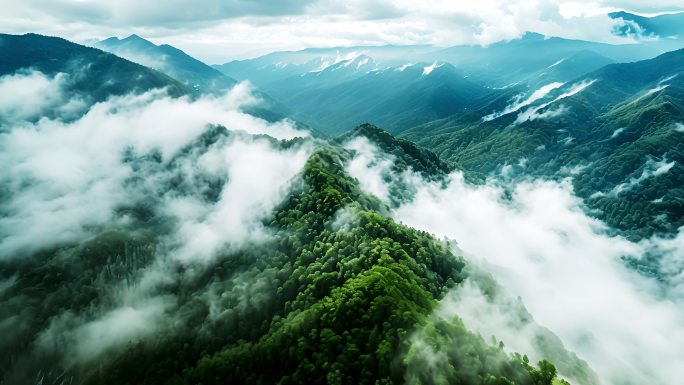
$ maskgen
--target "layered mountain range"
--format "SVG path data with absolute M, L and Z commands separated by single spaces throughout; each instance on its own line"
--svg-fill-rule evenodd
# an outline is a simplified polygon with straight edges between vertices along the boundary
M 210 66 L 173 47 L 134 36 L 102 40 L 91 47 L 37 34 L 0 36 L 0 160 L 5 166 L 0 181 L 0 350 L 0 384 L 394 383 L 425 384 L 665 384 L 680 379 L 681 311 L 684 235 L 684 49 L 676 50 L 678 14 L 647 18 L 621 13 L 610 15 L 626 22 L 616 35 L 638 35 L 631 44 L 614 45 L 533 35 L 484 47 L 387 46 L 309 49 Z

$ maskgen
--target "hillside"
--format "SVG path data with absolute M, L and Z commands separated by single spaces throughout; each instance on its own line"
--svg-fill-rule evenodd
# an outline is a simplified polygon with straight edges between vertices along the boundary
M 190 56 L 181 50 L 167 44 L 157 45 L 137 35 L 132 35 L 123 39 L 112 37 L 98 42 L 94 45 L 99 48 L 130 60 L 160 71 L 181 82 L 189 88 L 199 92 L 222 92 L 232 87 L 238 82 L 213 68 Z
M 0 76 L 14 73 L 20 70 L 30 71 L 35 70 L 51 76 L 61 73 L 68 74 L 71 88 L 96 101 L 101 101 L 112 95 L 119 95 L 146 91 L 156 88 L 166 88 L 171 95 L 179 96 L 188 92 L 187 87 L 159 72 L 99 50 L 73 43 L 64 39 L 34 34 L 18 35 L 0 34 Z
M 527 94 L 528 101 L 506 109 L 494 104 L 471 113 L 435 121 L 406 131 L 403 136 L 438 153 L 442 158 L 469 172 L 484 175 L 495 172 L 507 164 L 516 164 L 525 158 L 525 173 L 550 177 L 563 177 L 573 170 L 575 188 L 591 207 L 600 210 L 596 214 L 611 225 L 638 238 L 658 232 L 673 233 L 684 224 L 682 185 L 684 158 L 679 124 L 683 121 L 684 95 L 684 50 L 667 53 L 647 61 L 623 64 L 613 64 L 546 91 L 541 98 L 533 99 Z M 670 165 L 666 172 L 653 174 L 660 163 Z
M 638 15 L 623 11 L 610 13 L 609 16 L 614 19 L 620 19 L 631 23 L 627 23 L 622 27 L 613 32 L 619 35 L 630 36 L 634 36 L 638 38 L 651 38 L 655 37 L 676 40 L 684 37 L 684 13 L 669 13 L 650 17 Z
M 568 82 L 611 63 L 633 61 L 651 58 L 667 50 L 656 44 L 627 44 L 617 45 L 544 36 L 536 33 L 527 33 L 519 38 L 500 42 L 485 47 L 477 45 L 462 45 L 442 49 L 426 46 L 394 46 L 311 49 L 289 52 L 276 52 L 253 59 L 230 62 L 213 67 L 230 76 L 250 81 L 282 103 L 291 111 L 290 115 L 332 136 L 338 135 L 355 126 L 367 122 L 381 126 L 395 134 L 416 126 L 455 115 L 466 115 L 505 101 L 522 92 L 530 92 L 550 84 Z
M 364 193 L 344 169 L 351 153 L 334 145 L 318 142 L 296 177 L 293 189 L 260 224 L 271 236 L 243 247 L 220 247 L 215 256 L 200 255 L 200 263 L 173 258 L 167 242 L 179 224 L 163 210 L 166 199 L 173 196 L 192 197 L 220 206 L 231 181 L 212 178 L 210 169 L 198 169 L 199 174 L 184 174 L 187 166 L 235 143 L 264 146 L 275 152 L 298 152 L 310 145 L 306 140 L 277 141 L 266 136 L 252 137 L 216 125 L 165 160 L 153 154 L 130 153 L 128 161 L 136 170 L 126 182 L 129 189 L 151 177 L 160 183 L 152 193 L 115 210 L 116 215 L 130 218 L 125 226 L 106 226 L 92 238 L 45 248 L 20 260 L 6 254 L 0 261 L 0 277 L 13 283 L 0 294 L 3 330 L 15 329 L 11 338 L 3 340 L 1 376 L 7 384 L 31 382 L 38 371 L 41 383 L 207 383 L 440 383 L 445 380 L 476 384 L 557 384 L 555 367 L 547 360 L 532 366 L 526 356 L 505 353 L 503 343 L 494 343 L 467 330 L 459 318 L 443 319 L 431 315 L 441 298 L 468 278 L 467 262 L 446 243 L 386 218 L 384 204 Z M 383 137 L 384 147 L 405 150 L 393 153 L 407 165 L 433 163 L 442 168 L 435 156 L 414 147 L 371 127 L 360 127 L 355 135 L 370 133 Z M 561 372 L 587 384 L 595 383 L 587 365 L 563 349 L 559 341 L 547 336 L 547 348 L 562 360 Z M 106 331 L 125 319 L 138 334 L 130 334 L 126 343 L 110 340 Z M 429 367 L 434 363 L 423 354 L 422 342 L 446 351 L 443 370 Z M 88 345 L 98 329 L 105 333 L 106 351 Z M 153 329 L 137 329 L 156 318 Z M 166 191 L 160 198 L 154 191 Z
M 628 64 L 616 61 L 651 56 L 663 47 L 646 42 L 621 46 L 529 34 L 486 46 L 357 46 L 281 52 L 219 66 L 236 71 L 239 81 L 255 76 L 255 84 L 239 83 L 171 46 L 154 44 L 135 35 L 100 42 L 132 60 L 159 68 L 163 73 L 99 50 L 39 35 L 2 35 L 0 70 L 0 263 L 0 384 L 179 384 L 246 383 L 542 385 L 677 384 L 684 350 L 682 291 L 684 223 L 684 49 Z

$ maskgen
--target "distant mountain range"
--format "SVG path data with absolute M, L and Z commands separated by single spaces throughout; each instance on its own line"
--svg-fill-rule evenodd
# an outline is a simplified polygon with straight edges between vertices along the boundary
M 266 103 L 249 112 L 273 121 L 287 117 L 304 122 L 325 133 L 334 135 L 369 121 L 436 152 L 444 160 L 478 178 L 524 160 L 526 173 L 560 178 L 572 171 L 576 190 L 607 223 L 638 238 L 658 232 L 672 232 L 684 224 L 684 201 L 682 164 L 681 133 L 684 122 L 682 90 L 684 51 L 674 51 L 652 59 L 623 65 L 609 63 L 652 55 L 660 49 L 646 44 L 619 46 L 553 38 L 528 33 L 521 39 L 486 47 L 456 47 L 435 51 L 425 46 L 408 47 L 404 56 L 401 47 L 363 47 L 276 53 L 252 60 L 229 63 L 215 68 L 238 71 L 237 79 L 254 78 Z M 74 68 L 88 64 L 71 86 L 97 100 L 129 91 L 166 87 L 173 94 L 215 93 L 237 81 L 168 45 L 158 46 L 135 35 L 122 40 L 111 38 L 98 43 L 135 60 L 157 62 L 162 73 L 88 47 L 79 46 L 62 39 L 31 35 L 18 36 L 4 35 L 0 50 L 15 59 L 2 63 L 1 74 L 28 67 L 48 73 L 75 72 Z M 492 87 L 507 74 L 515 81 L 504 87 Z M 406 62 L 411 58 L 429 58 L 435 61 Z M 659 165 L 667 166 L 667 171 L 653 174 Z M 629 181 L 634 180 L 641 187 L 632 189 Z M 629 204 L 633 211 L 622 209 Z
M 525 160 L 525 173 L 556 175 L 563 171 L 573 174 L 577 190 L 590 206 L 600 210 L 599 216 L 618 228 L 643 236 L 659 231 L 672 232 L 684 224 L 684 153 L 681 125 L 684 120 L 684 49 L 662 55 L 650 60 L 625 64 L 612 64 L 568 82 L 534 90 L 511 99 L 506 107 L 502 107 L 499 98 L 467 114 L 460 114 L 403 131 L 402 136 L 433 150 L 462 169 L 487 174 L 505 165 Z M 656 164 L 670 165 L 665 176 L 650 169 Z M 639 189 L 629 185 L 630 179 L 640 184 Z
M 167 44 L 157 45 L 137 35 L 133 34 L 123 39 L 113 37 L 97 42 L 94 46 L 129 60 L 155 69 L 182 83 L 190 90 L 190 94 L 197 95 L 222 95 L 237 84 L 236 80 L 228 76 L 206 64 L 190 56 L 181 50 Z M 261 99 L 261 103 L 257 106 L 248 107 L 249 112 L 269 121 L 276 121 L 288 117 L 294 117 L 293 112 L 288 108 L 261 90 L 255 89 L 253 93 Z M 308 127 L 301 122 L 297 122 L 302 127 Z
M 486 46 L 458 46 L 445 49 L 437 49 L 426 46 L 355 47 L 324 49 L 310 49 L 294 52 L 277 52 L 254 59 L 231 62 L 213 67 L 239 80 L 249 80 L 287 106 L 297 118 L 330 134 L 337 134 L 368 120 L 396 133 L 420 124 L 478 108 L 484 96 L 493 100 L 498 96 L 510 97 L 527 89 L 535 89 L 556 82 L 566 82 L 613 62 L 628 62 L 652 58 L 666 51 L 664 46 L 652 42 L 617 45 L 550 37 L 529 33 L 518 39 Z
M 234 86 L 237 82 L 228 76 L 190 56 L 181 50 L 167 44 L 157 45 L 135 34 L 123 39 L 112 37 L 95 43 L 96 47 L 115 54 L 119 56 L 165 73 L 183 83 L 188 87 L 199 92 L 222 92 Z
M 622 11 L 608 14 L 614 19 L 620 19 L 626 22 L 622 27 L 616 29 L 614 33 L 621 36 L 629 36 L 639 39 L 660 38 L 671 41 L 675 41 L 684 39 L 684 13 L 665 14 L 652 17 L 646 17 Z
M 167 88 L 170 94 L 178 96 L 190 91 L 185 85 L 160 72 L 100 50 L 76 44 L 61 38 L 45 36 L 35 34 L 17 35 L 0 34 L 0 72 L 0 76 L 14 73 L 19 70 L 35 70 L 52 76 L 58 73 L 70 74 L 69 87 L 96 101 L 101 101 L 111 95 L 121 95 L 133 92 L 141 92 L 156 88 Z
M 605 234 L 588 230 L 591 236 L 621 235 L 633 241 L 675 234 L 684 224 L 684 49 L 663 52 L 664 48 L 679 44 L 678 14 L 644 18 L 622 13 L 610 15 L 626 22 L 615 34 L 640 35 L 637 43 L 620 46 L 527 34 L 519 39 L 483 47 L 355 47 L 281 52 L 211 67 L 168 45 L 156 45 L 136 35 L 99 41 L 93 49 L 58 38 L 35 35 L 0 35 L 0 80 L 33 74 L 66 78 L 64 100 L 84 99 L 89 107 L 112 97 L 163 89 L 178 103 L 215 102 L 240 81 L 251 80 L 264 104 L 227 114 L 254 125 L 288 118 L 310 124 L 314 135 L 280 140 L 265 134 L 253 135 L 209 122 L 193 135 L 165 136 L 155 129 L 135 140 L 116 136 L 106 163 L 113 172 L 93 172 L 79 139 L 105 134 L 98 119 L 72 126 L 79 118 L 56 120 L 50 105 L 29 123 L 4 127 L 0 115 L 0 148 L 18 153 L 13 175 L 1 175 L 0 216 L 4 230 L 36 220 L 26 207 L 38 207 L 37 214 L 79 206 L 84 195 L 105 213 L 101 222 L 78 222 L 70 236 L 0 254 L 0 332 L 0 382 L 9 384 L 118 383 L 468 383 L 550 385 L 573 384 L 594 385 L 600 382 L 592 368 L 525 310 L 522 298 L 505 302 L 506 289 L 464 256 L 457 242 L 406 226 L 389 214 L 415 192 L 403 176 L 435 193 L 461 170 L 473 191 L 484 185 L 497 189 L 495 200 L 507 201 L 513 182 L 545 183 L 552 179 L 574 187 L 572 208 L 607 223 Z M 469 329 L 457 313 L 435 316 L 449 293 L 460 293 L 476 290 L 486 307 L 498 308 L 496 327 L 519 331 L 523 347 L 539 355 L 537 363 L 491 336 Z M 387 185 L 389 199 L 383 199 L 364 187 L 363 176 L 354 176 L 352 164 L 367 155 L 351 142 L 383 153 L 358 168 Z M 628 265 L 663 282 L 681 271 L 661 271 L 656 257 L 625 261 Z M 31 147 L 46 128 L 71 137 L 52 149 L 52 143 Z M 39 229 L 49 236 L 62 231 L 56 213 Z M 562 244 L 579 241 L 554 228 L 549 231 Z M 98 117 L 107 122 L 123 112 L 112 108 Z M 188 245 L 198 260 L 179 258 Z M 162 111 L 141 121 L 154 127 Z M 255 236 L 225 236 L 241 228 Z M 544 258 L 543 246 L 529 257 Z M 65 191 L 42 195 L 56 185 Z M 600 344 L 572 340 L 573 346 Z
M 415 65 L 367 72 L 356 72 L 356 76 L 347 75 L 344 80 L 337 82 L 330 81 L 326 83 L 326 78 L 334 78 L 340 70 L 338 66 L 331 66 L 319 72 L 313 72 L 286 79 L 269 88 L 269 92 L 297 113 L 296 117 L 332 133 L 343 132 L 348 128 L 370 121 L 394 132 L 428 121 L 442 118 L 467 109 L 475 104 L 479 99 L 491 94 L 491 90 L 468 80 L 463 74 L 450 64 L 444 63 L 420 63 Z M 321 85 L 315 81 L 319 78 L 325 79 Z

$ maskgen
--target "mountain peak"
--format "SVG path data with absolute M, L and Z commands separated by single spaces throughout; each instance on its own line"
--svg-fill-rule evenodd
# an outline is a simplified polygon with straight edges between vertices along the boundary
M 608 12 L 608 16 L 612 18 L 618 18 L 627 16 L 632 17 L 636 16 L 635 14 L 629 13 L 625 11 L 618 11 L 609 13 Z
M 409 167 L 428 178 L 443 176 L 451 171 L 450 166 L 441 160 L 436 154 L 413 143 L 405 139 L 397 138 L 388 132 L 381 128 L 369 123 L 364 123 L 345 133 L 335 139 L 336 143 L 342 143 L 358 137 L 365 137 L 386 153 L 391 154 L 395 157 L 395 165 L 400 169 L 405 169 Z
M 156 46 L 155 44 L 148 40 L 147 40 L 136 34 L 131 34 L 131 35 L 121 40 L 121 42 L 125 43 L 142 45 L 151 46 Z
M 147 49 L 157 47 L 155 44 L 147 40 L 136 34 L 132 34 L 125 38 L 120 39 L 114 36 L 100 41 L 96 43 L 96 46 L 107 47 L 123 46 L 143 48 Z
M 135 41 L 133 40 L 143 41 L 147 41 L 147 40 L 136 34 L 132 34 L 127 37 L 121 40 Z
M 520 40 L 530 42 L 546 40 L 548 38 L 544 35 L 536 32 L 525 32 L 520 38 Z
M 113 36 L 105 39 L 98 42 L 98 44 L 112 44 L 116 43 L 120 41 L 117 37 Z

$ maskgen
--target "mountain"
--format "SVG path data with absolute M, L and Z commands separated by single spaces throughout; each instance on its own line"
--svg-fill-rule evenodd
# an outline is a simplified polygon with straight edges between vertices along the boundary
M 535 332 L 540 359 L 535 365 L 526 355 L 508 352 L 501 341 L 489 340 L 466 328 L 460 317 L 440 318 L 432 313 L 448 292 L 462 286 L 473 270 L 452 244 L 391 220 L 387 205 L 362 189 L 347 167 L 356 155 L 347 142 L 365 137 L 398 159 L 394 167 L 399 172 L 414 169 L 427 177 L 442 178 L 450 169 L 434 155 L 368 124 L 332 142 L 312 138 L 285 122 L 271 124 L 248 115 L 241 109 L 212 111 L 210 98 L 171 98 L 162 93 L 134 94 L 157 86 L 185 92 L 191 91 L 163 74 L 105 52 L 51 37 L 2 36 L 3 70 L 3 86 L 30 69 L 44 76 L 79 76 L 79 81 L 64 89 L 60 103 L 94 94 L 92 103 L 78 117 L 45 119 L 55 106 L 43 105 L 35 121 L 7 121 L 12 126 L 0 136 L 2 164 L 0 206 L 0 376 L 1 384 L 208 383 L 366 383 L 441 382 L 425 367 L 433 361 L 422 354 L 422 341 L 437 341 L 447 349 L 445 376 L 454 381 L 553 385 L 561 382 L 550 359 L 559 360 L 558 370 L 566 377 L 594 385 L 593 373 L 586 363 L 568 351 L 553 333 L 537 325 L 519 303 L 513 313 L 519 326 Z M 286 132 L 289 139 L 245 132 L 261 126 Z M 499 292 L 492 279 L 473 274 L 492 293 Z M 212 122 L 215 114 L 232 121 L 233 130 Z M 30 100 L 36 102 L 43 96 L 40 90 Z
M 343 64 L 362 56 L 372 58 L 375 69 L 383 69 L 404 64 L 413 58 L 419 57 L 435 49 L 426 45 L 395 46 L 388 45 L 386 46 L 367 46 L 320 48 L 309 48 L 298 51 L 284 51 L 272 53 L 252 59 L 231 61 L 214 67 L 222 72 L 239 80 L 249 80 L 260 87 L 288 78 L 313 72 L 319 72 L 328 67 L 343 63 Z M 349 70 L 359 68 L 347 65 Z M 364 68 L 361 74 L 366 72 L 369 68 Z
M 157 45 L 135 34 L 123 39 L 112 37 L 95 43 L 96 47 L 162 72 L 181 82 L 191 89 L 201 92 L 221 92 L 233 87 L 238 82 L 215 69 L 188 55 L 181 50 L 167 44 Z
M 553 364 L 545 359 L 533 366 L 525 355 L 506 353 L 503 343 L 489 341 L 467 329 L 459 318 L 444 319 L 430 315 L 446 292 L 463 284 L 470 273 L 466 262 L 447 242 L 400 224 L 382 214 L 387 210 L 378 199 L 363 192 L 345 170 L 352 153 L 339 144 L 303 139 L 280 141 L 266 136 L 254 137 L 215 125 L 164 160 L 157 154 L 131 151 L 124 160 L 135 173 L 124 181 L 129 189 L 151 178 L 162 195 L 133 196 L 114 212 L 126 222 L 114 222 L 92 237 L 43 249 L 22 259 L 0 257 L 0 275 L 2 282 L 0 316 L 3 333 L 0 374 L 7 385 L 34 381 L 46 384 L 69 382 L 89 384 L 114 383 L 364 383 L 441 383 L 430 368 L 432 358 L 423 354 L 422 340 L 445 348 L 441 364 L 449 381 L 530 384 L 563 384 Z M 163 246 L 174 238 L 176 223 L 161 207 L 172 197 L 217 204 L 230 179 L 213 178 L 205 160 L 237 143 L 285 152 L 313 146 L 293 188 L 261 222 L 269 237 L 241 248 L 221 247 L 217 256 L 194 265 L 167 256 L 179 250 Z M 422 164 L 427 172 L 440 173 L 445 168 L 434 155 L 368 125 L 349 133 L 349 140 L 371 133 L 369 140 L 378 139 L 407 165 Z M 588 385 L 595 384 L 591 370 L 547 331 L 542 333 L 538 345 L 558 358 L 562 375 Z M 538 329 L 524 309 L 518 305 L 521 327 Z M 108 310 L 120 297 L 133 302 L 118 309 Z M 105 351 L 92 341 L 109 344 Z
M 575 71 L 550 79 L 554 81 L 568 81 L 581 74 L 577 70 L 595 70 L 610 62 L 628 62 L 652 58 L 666 51 L 662 48 L 646 44 L 630 44 L 616 45 L 546 36 L 535 33 L 526 33 L 521 38 L 495 43 L 487 47 L 475 46 L 455 46 L 433 53 L 437 59 L 451 63 L 467 73 L 470 77 L 483 84 L 493 87 L 504 87 L 511 84 L 526 82 L 543 72 L 569 60 L 577 65 Z
M 166 88 L 171 95 L 179 96 L 189 91 L 186 87 L 173 79 L 159 72 L 99 50 L 73 43 L 64 39 L 33 34 L 17 35 L 0 34 L 0 76 L 14 74 L 18 71 L 38 71 L 50 77 L 60 73 L 66 74 L 69 88 L 78 92 L 84 97 L 98 102 L 112 95 L 121 95 L 146 91 L 156 88 Z
M 280 53 L 220 66 L 240 80 L 255 77 L 258 87 L 291 108 L 291 115 L 325 129 L 328 137 L 313 136 L 289 120 L 272 119 L 217 91 L 188 86 L 171 77 L 100 50 L 35 35 L 3 37 L 0 84 L 0 164 L 0 336 L 0 384 L 300 384 L 442 384 L 533 385 L 677 383 L 681 348 L 681 246 L 684 210 L 684 49 L 633 63 L 612 62 L 649 55 L 660 48 L 642 44 L 619 47 L 531 35 L 488 47 L 356 47 Z M 187 78 L 208 71 L 195 60 L 135 36 L 106 43 L 166 60 L 176 53 Z M 75 102 L 82 108 L 80 115 L 62 116 L 55 112 Z M 12 117 L 25 106 L 34 107 L 29 119 Z M 138 93 L 164 87 L 177 99 L 161 92 Z M 19 104 L 8 90 L 22 91 Z
M 229 62 L 215 67 L 224 73 L 242 80 L 249 79 L 262 88 L 286 79 L 318 71 L 331 65 L 346 62 L 362 55 L 369 57 L 374 61 L 374 70 L 380 70 L 423 62 L 427 63 L 440 62 L 452 64 L 475 81 L 490 87 L 500 88 L 515 83 L 526 82 L 557 63 L 565 62 L 569 73 L 560 73 L 552 81 L 566 81 L 582 74 L 579 70 L 592 71 L 612 62 L 627 62 L 651 58 L 670 50 L 648 42 L 617 45 L 550 37 L 534 33 L 525 33 L 521 38 L 496 43 L 485 47 L 476 45 L 455 46 L 443 49 L 427 46 L 354 47 L 325 49 L 309 49 L 292 52 L 277 52 L 253 59 Z
M 392 132 L 398 132 L 418 124 L 454 114 L 467 109 L 480 98 L 489 95 L 492 91 L 469 81 L 463 73 L 446 63 L 426 63 L 410 66 L 368 72 L 362 75 L 336 84 L 324 83 L 312 87 L 306 79 L 310 77 L 325 77 L 327 71 L 336 71 L 333 67 L 319 73 L 310 73 L 293 79 L 293 84 L 284 87 L 282 83 L 272 88 L 267 88 L 268 92 L 296 112 L 293 117 L 303 120 L 332 134 L 343 132 L 350 127 L 366 122 L 371 122 L 384 127 Z
M 407 130 L 403 136 L 437 152 L 442 158 L 467 171 L 483 175 L 495 172 L 505 165 L 524 160 L 524 173 L 548 176 L 572 175 L 576 190 L 596 212 L 599 218 L 637 238 L 645 237 L 657 232 L 672 233 L 684 224 L 684 157 L 681 125 L 684 120 L 684 49 L 661 55 L 654 59 L 632 63 L 609 65 L 566 83 L 529 91 L 509 100 L 509 104 L 503 109 L 500 104 L 439 120 Z
M 396 138 L 386 131 L 376 126 L 365 123 L 339 136 L 333 140 L 333 143 L 340 145 L 360 137 L 368 139 L 381 150 L 386 154 L 396 157 L 393 163 L 394 171 L 398 173 L 410 168 L 412 170 L 419 173 L 427 180 L 443 177 L 452 170 L 449 166 L 433 153 L 417 146 L 412 142 L 402 139 Z
M 168 44 L 157 45 L 137 35 L 134 34 L 124 39 L 113 37 L 100 41 L 94 44 L 99 48 L 130 60 L 160 71 L 186 85 L 194 95 L 222 95 L 236 85 L 237 81 L 180 50 Z M 246 108 L 249 113 L 272 122 L 281 120 L 289 117 L 293 114 L 287 107 L 259 89 L 255 89 L 251 92 L 260 99 L 259 105 Z M 311 130 L 307 125 L 301 122 L 296 122 L 300 127 Z M 314 128 L 311 132 L 317 132 Z
M 618 19 L 624 21 L 624 25 L 616 29 L 614 33 L 621 36 L 629 36 L 641 39 L 646 38 L 658 38 L 674 40 L 680 40 L 684 39 L 684 13 L 663 14 L 651 17 L 642 16 L 623 11 L 610 13 L 609 16 L 614 19 Z
M 292 52 L 278 52 L 253 59 L 229 62 L 215 67 L 224 73 L 241 80 L 249 80 L 287 107 L 293 116 L 333 136 L 364 122 L 370 122 L 383 127 L 394 133 L 457 113 L 465 113 L 484 107 L 488 102 L 494 106 L 526 90 L 537 89 L 554 83 L 567 82 L 612 63 L 652 58 L 664 52 L 663 47 L 644 44 L 615 45 L 550 37 L 528 32 L 520 38 L 487 46 L 458 46 L 442 49 L 425 46 L 354 47 L 325 49 L 309 49 Z
M 543 69 L 529 75 L 524 82 L 530 87 L 540 87 L 557 82 L 565 82 L 570 81 L 585 74 L 592 72 L 609 64 L 615 63 L 614 61 L 587 49 L 562 58 Z

